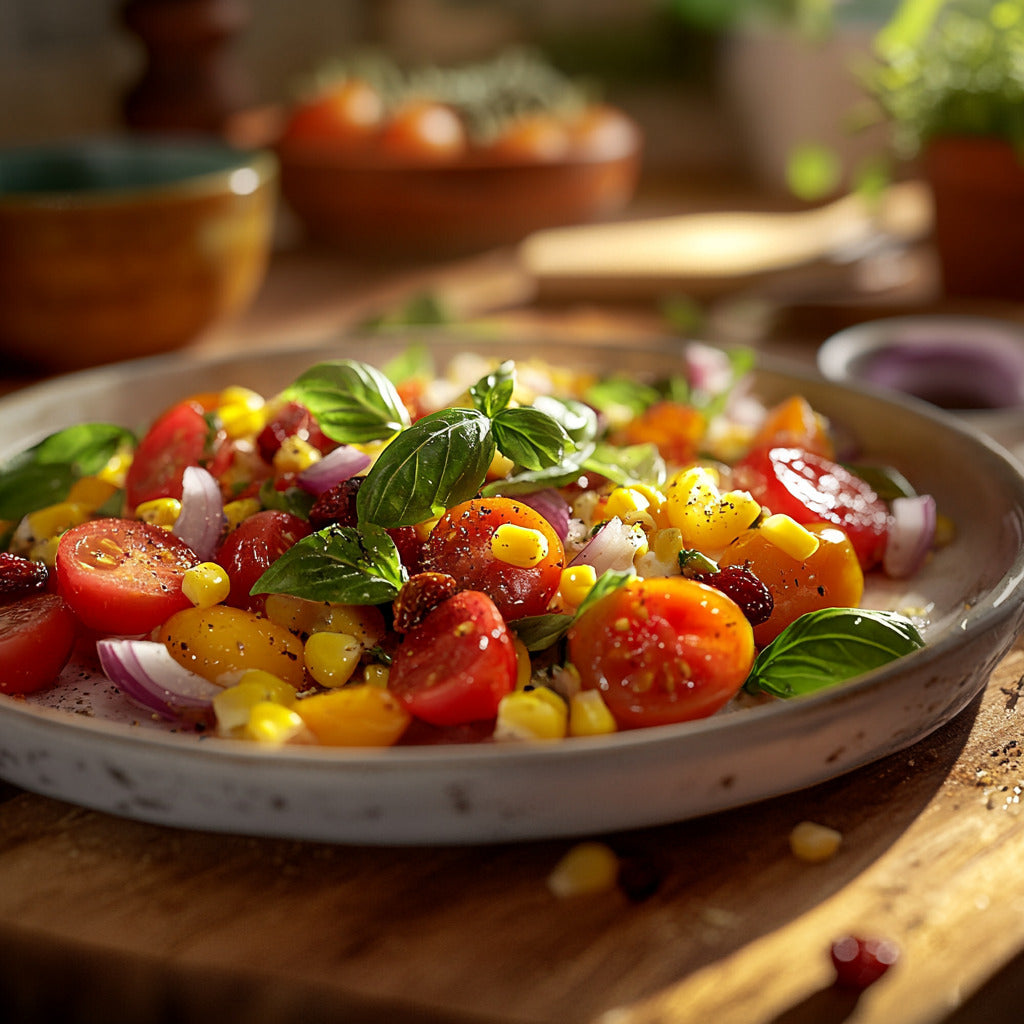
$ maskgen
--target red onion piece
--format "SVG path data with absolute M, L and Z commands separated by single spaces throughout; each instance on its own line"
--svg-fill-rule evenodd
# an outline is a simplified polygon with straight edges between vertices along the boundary
M 215 478 L 205 469 L 192 466 L 185 469 L 180 513 L 172 532 L 187 544 L 204 561 L 212 559 L 219 543 L 226 521 L 220 488 Z
M 728 389 L 732 382 L 733 372 L 731 362 L 726 352 L 712 346 L 691 341 L 686 347 L 684 354 L 687 379 L 692 388 L 709 395 L 717 395 Z
M 571 561 L 570 565 L 590 564 L 598 577 L 608 570 L 627 570 L 632 568 L 634 556 L 642 540 L 642 536 L 616 516 L 603 524 L 597 532 Z
M 329 490 L 335 485 L 351 478 L 369 466 L 371 461 L 370 457 L 352 445 L 342 445 L 325 455 L 317 462 L 297 475 L 297 484 L 309 493 L 317 496 Z
M 891 505 L 891 515 L 883 560 L 883 569 L 888 576 L 899 579 L 910 577 L 919 569 L 933 544 L 936 526 L 936 503 L 931 495 L 895 498 Z
M 546 520 L 558 536 L 560 540 L 564 541 L 568 535 L 570 520 L 570 506 L 562 494 L 554 488 L 546 489 L 516 496 L 516 500 L 534 509 Z
M 132 639 L 103 639 L 97 642 L 97 650 L 101 667 L 108 678 L 134 701 L 172 721 L 188 710 L 202 710 L 210 707 L 212 699 L 223 688 L 188 670 L 175 661 L 164 645 L 158 642 Z

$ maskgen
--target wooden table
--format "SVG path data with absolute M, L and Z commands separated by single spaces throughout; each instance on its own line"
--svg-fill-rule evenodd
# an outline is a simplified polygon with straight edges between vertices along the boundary
M 569 841 L 458 848 L 359 848 L 186 832 L 123 820 L 7 788 L 0 806 L 0 1017 L 16 1021 L 107 1022 L 358 1022 L 476 1024 L 797 1024 L 1019 1021 L 1024 934 L 1024 827 L 1019 799 L 1024 786 L 1024 646 L 1017 646 L 996 670 L 986 691 L 960 716 L 918 746 L 812 790 L 696 821 L 604 838 L 623 854 L 648 858 L 659 867 L 661 884 L 650 897 L 634 903 L 619 890 L 562 900 L 552 895 L 545 880 Z M 198 343 L 211 351 L 321 339 L 424 287 L 442 289 L 460 316 L 502 309 L 506 330 L 640 333 L 664 328 L 648 311 L 610 311 L 590 302 L 554 312 L 531 303 L 531 287 L 504 253 L 451 266 L 379 273 L 299 250 L 279 254 L 253 312 Z M 828 945 L 850 931 L 891 938 L 903 951 L 898 965 L 860 997 L 833 988 Z M 837 855 L 825 864 L 807 864 L 789 852 L 789 831 L 803 819 L 830 825 L 844 837 Z M 809 354 L 792 330 L 787 355 Z M 8 391 L 27 379 L 7 377 Z

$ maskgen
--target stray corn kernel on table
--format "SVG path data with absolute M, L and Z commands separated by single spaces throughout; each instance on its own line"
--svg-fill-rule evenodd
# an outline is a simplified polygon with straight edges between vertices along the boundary
M 737 811 L 625 835 L 600 836 L 590 848 L 558 840 L 478 847 L 366 848 L 190 832 L 123 820 L 3 786 L 0 804 L 0 1005 L 7 1020 L 288 1024 L 320 1020 L 399 1024 L 805 1024 L 956 1024 L 1017 1021 L 1024 988 L 1024 825 L 1018 797 L 1024 785 L 1024 647 L 1018 645 L 995 671 L 986 690 L 967 710 L 925 742 L 832 782 Z M 548 343 L 562 333 L 621 339 L 664 330 L 649 311 L 587 303 L 556 307 L 537 302 L 508 254 L 374 276 L 324 254 L 279 255 L 261 297 L 247 316 L 197 343 L 208 352 L 306 343 L 357 325 L 374 308 L 431 286 L 445 290 L 465 319 L 487 317 L 490 329 L 529 332 Z M 897 963 L 863 993 L 835 987 L 830 944 L 848 934 L 887 939 L 899 947 Z M 765 345 L 809 358 L 790 317 L 784 336 L 766 334 Z M 7 392 L 31 382 L 12 373 L 2 383 Z

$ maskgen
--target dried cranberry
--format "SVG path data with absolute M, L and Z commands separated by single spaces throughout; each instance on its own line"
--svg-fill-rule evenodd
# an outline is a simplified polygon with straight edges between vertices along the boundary
M 45 590 L 47 585 L 49 571 L 45 564 L 25 558 L 9 552 L 0 552 L 0 600 L 23 597 Z
M 410 577 L 402 587 L 394 603 L 394 627 L 396 632 L 403 633 L 407 632 L 420 622 L 436 607 L 461 589 L 457 581 L 448 574 L 433 572 L 422 572 Z
M 836 940 L 831 947 L 831 958 L 836 971 L 835 983 L 838 987 L 862 990 L 876 982 L 898 959 L 899 951 L 895 944 L 885 939 L 866 938 L 850 935 Z
M 356 496 L 363 479 L 356 477 L 338 483 L 317 497 L 309 512 L 308 519 L 313 530 L 318 530 L 333 524 L 351 527 L 357 525 Z
M 774 604 L 771 591 L 753 572 L 749 567 L 741 565 L 725 566 L 720 571 L 692 573 L 693 579 L 711 586 L 730 597 L 740 608 L 752 626 L 765 622 L 772 614 Z

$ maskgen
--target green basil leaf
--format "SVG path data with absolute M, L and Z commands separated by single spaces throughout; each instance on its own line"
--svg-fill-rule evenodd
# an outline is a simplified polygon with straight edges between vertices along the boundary
M 656 446 L 648 443 L 621 447 L 600 442 L 581 468 L 601 475 L 621 486 L 642 482 L 652 483 L 659 486 L 667 480 L 667 467 Z
M 597 382 L 589 387 L 585 394 L 586 402 L 615 420 L 637 417 L 662 397 L 660 393 L 655 387 L 627 377 L 613 376 Z
M 577 451 L 569 453 L 566 459 L 558 464 L 538 470 L 526 470 L 518 471 L 506 478 L 484 485 L 481 491 L 483 496 L 508 495 L 530 493 L 544 488 L 565 486 L 577 480 L 583 472 L 582 465 L 593 452 L 595 447 L 594 443 L 586 443 Z
M 560 613 L 552 613 L 525 617 L 510 621 L 508 625 L 512 629 L 528 651 L 535 652 L 548 649 L 563 638 L 574 620 L 574 616 Z
M 135 438 L 131 431 L 116 425 L 104 423 L 87 423 L 73 426 L 52 434 L 33 448 L 36 462 L 47 465 L 63 463 L 69 464 L 78 477 L 99 472 L 119 450 L 129 448 L 135 444 Z
M 291 487 L 279 491 L 272 480 L 266 480 L 261 485 L 259 491 L 259 500 L 264 509 L 288 512 L 301 518 L 308 518 L 309 512 L 315 500 L 313 495 L 297 487 Z
M 434 362 L 429 348 L 423 343 L 410 345 L 401 353 L 386 363 L 382 368 L 385 375 L 396 385 L 410 380 L 425 379 L 430 379 L 436 376 Z
M 286 395 L 304 404 L 316 418 L 321 429 L 328 437 L 340 443 L 361 443 L 388 438 L 409 424 L 409 414 L 395 387 L 384 373 L 367 364 L 352 360 L 334 360 L 317 364 L 306 371 L 286 390 Z
M 631 570 L 619 570 L 609 569 L 602 574 L 581 603 L 576 612 L 577 619 L 599 600 L 631 581 L 637 575 Z
M 577 446 L 594 441 L 598 433 L 598 419 L 594 409 L 582 402 L 572 399 L 565 399 L 544 395 L 535 397 L 533 407 L 554 419 L 565 431 Z
M 505 361 L 496 370 L 482 378 L 468 389 L 475 408 L 490 418 L 507 408 L 514 392 L 515 384 L 515 369 L 513 361 Z
M 359 529 L 349 527 L 331 526 L 301 539 L 277 559 L 254 584 L 250 594 L 283 593 L 315 601 L 365 605 L 386 603 L 396 597 L 405 577 L 397 549 L 386 530 L 368 525 Z
M 807 613 L 798 618 L 757 656 L 745 686 L 751 693 L 760 690 L 781 697 L 788 697 L 815 692 L 877 668 L 924 646 L 924 641 L 913 621 L 897 613 L 879 610 L 848 608 L 829 608 Z
M 522 407 L 504 409 L 495 415 L 492 421 L 492 428 L 497 449 L 519 466 L 535 471 L 561 464 L 566 452 L 575 446 L 563 427 L 549 416 L 533 408 Z
M 442 410 L 424 417 L 402 432 L 382 451 L 357 492 L 357 514 L 360 522 L 371 522 L 386 527 L 411 525 L 441 514 L 449 507 L 478 494 L 496 452 L 490 419 L 475 409 L 452 408 Z
M 865 481 L 883 501 L 890 502 L 897 498 L 914 496 L 916 492 L 913 486 L 902 473 L 892 467 L 881 465 L 875 465 L 843 463 L 844 467 Z

